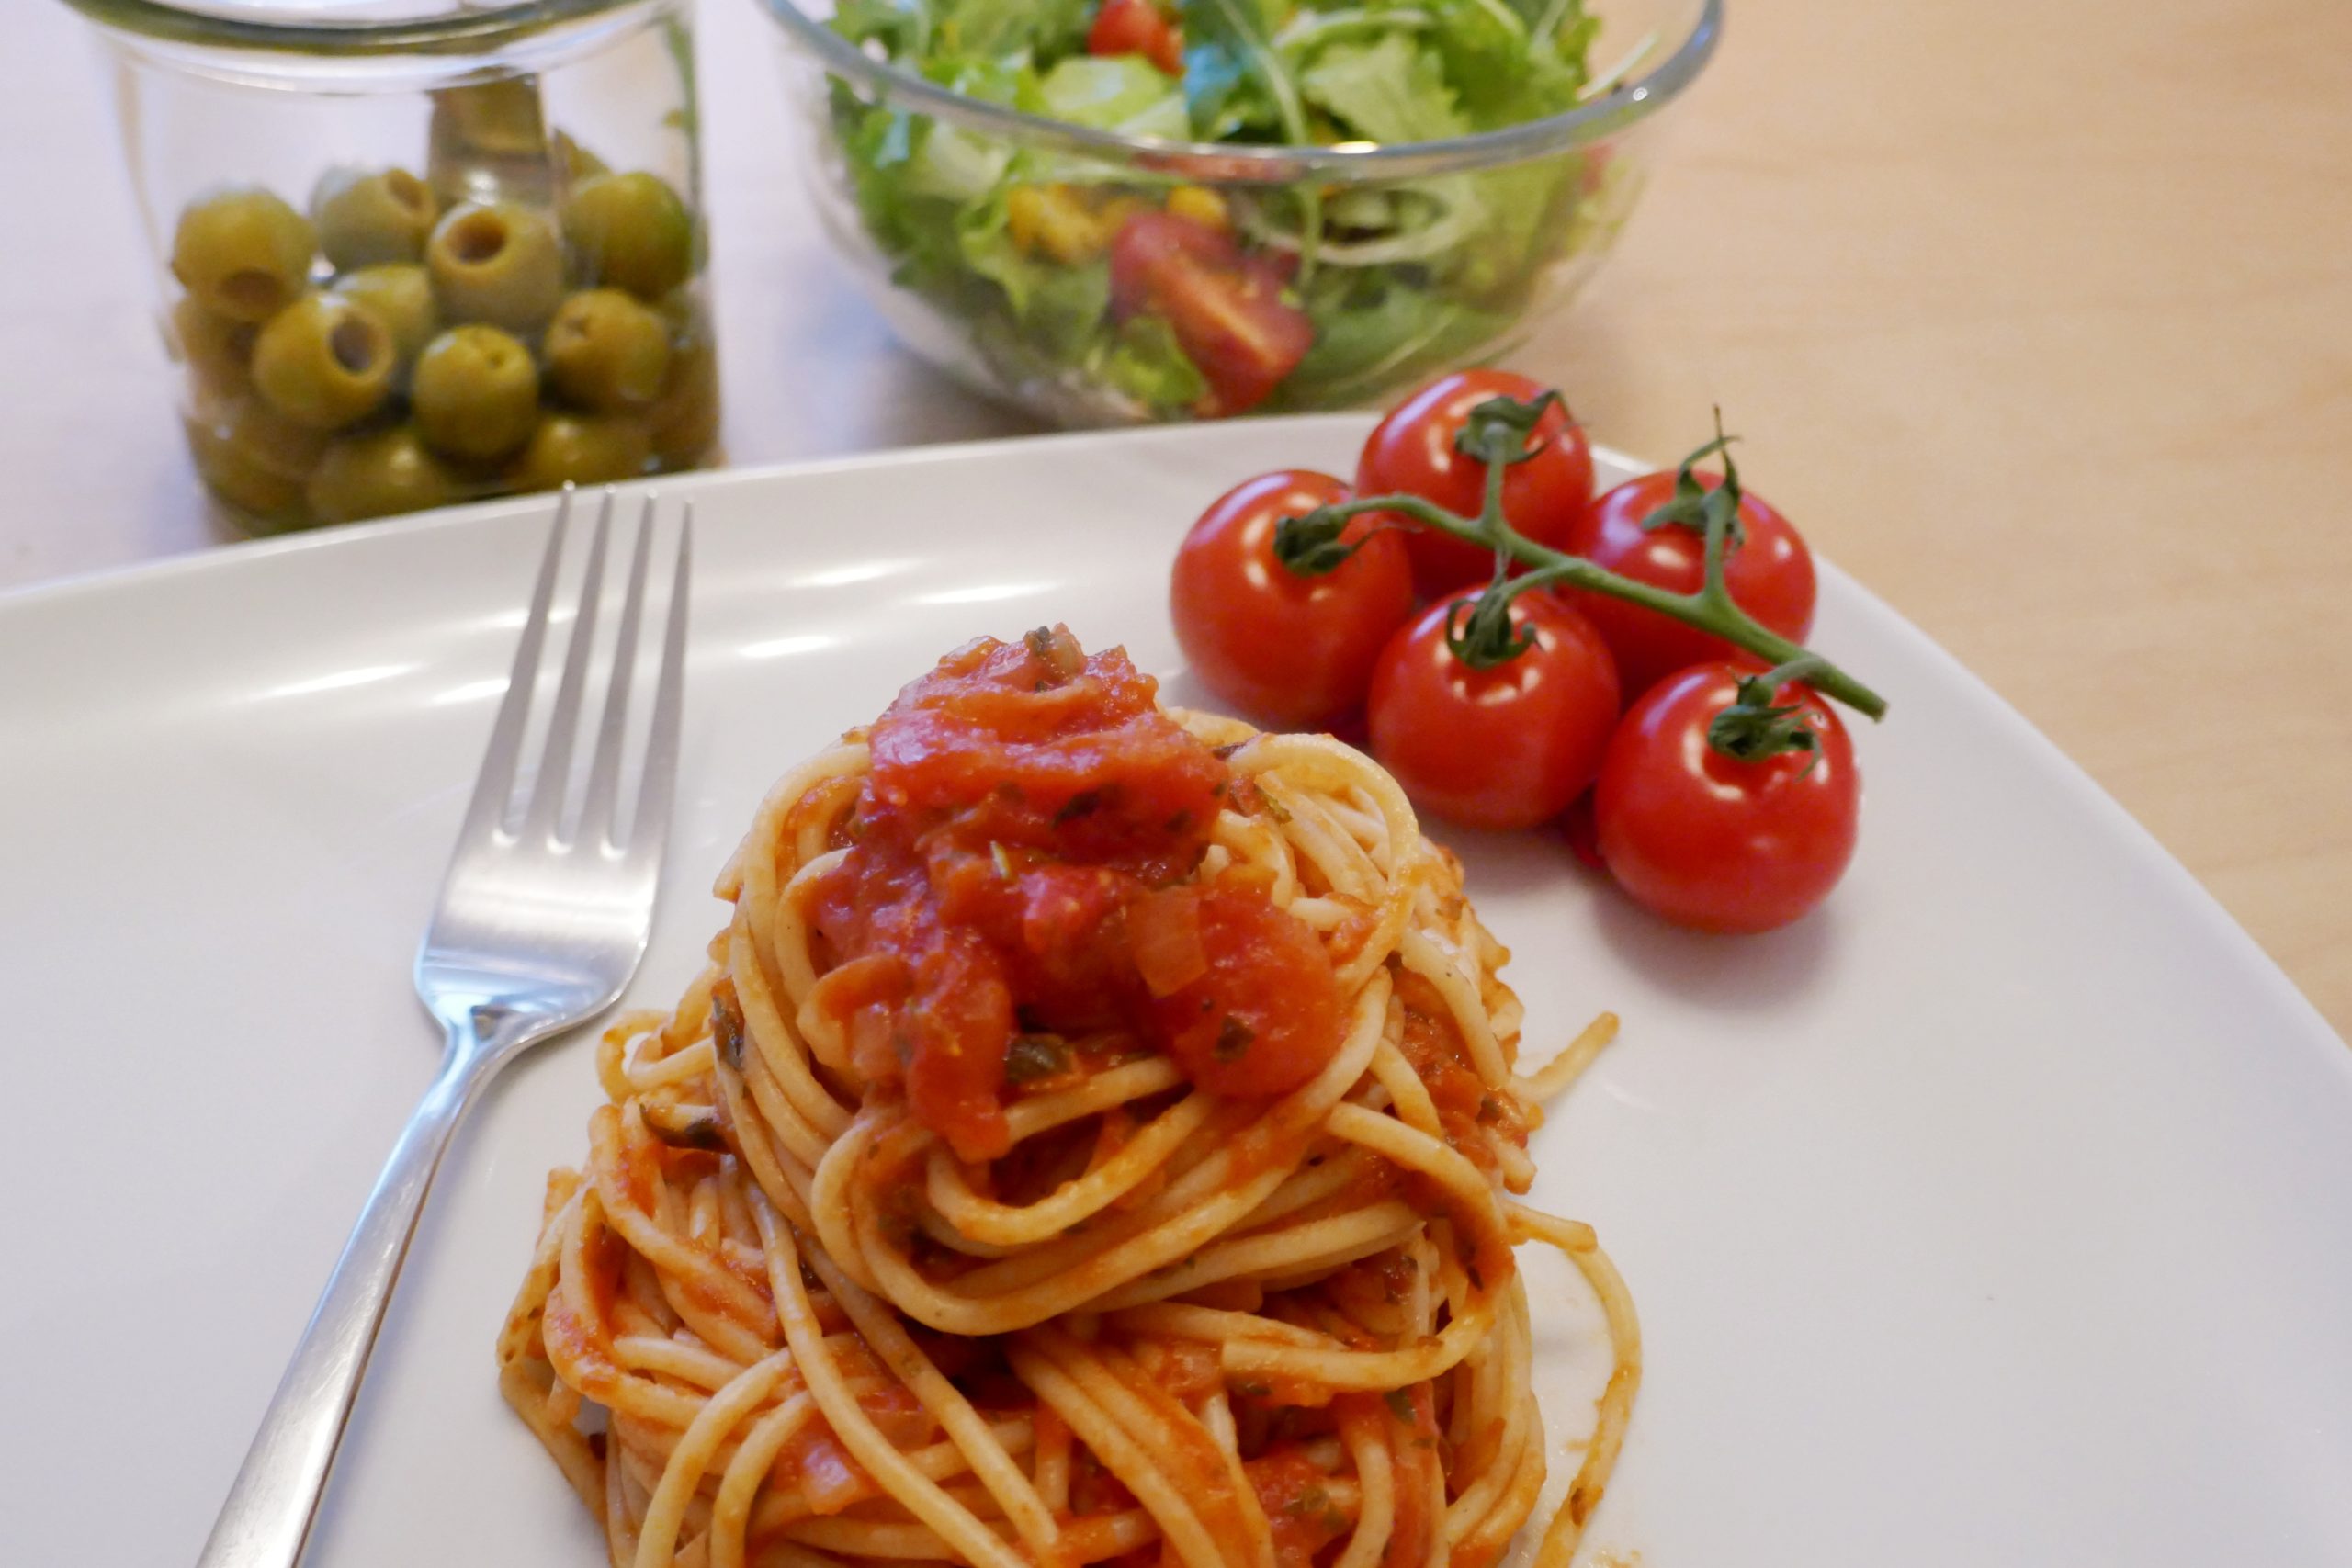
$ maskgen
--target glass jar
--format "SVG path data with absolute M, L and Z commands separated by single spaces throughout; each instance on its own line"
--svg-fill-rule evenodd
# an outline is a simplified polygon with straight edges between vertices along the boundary
M 201 479 L 248 531 L 272 532 L 576 482 L 599 483 L 699 466 L 716 455 L 718 403 L 688 0 L 569 0 L 453 7 L 444 0 L 69 0 L 96 23 L 109 55 L 129 171 L 154 255 L 163 338 L 177 378 L 179 420 Z

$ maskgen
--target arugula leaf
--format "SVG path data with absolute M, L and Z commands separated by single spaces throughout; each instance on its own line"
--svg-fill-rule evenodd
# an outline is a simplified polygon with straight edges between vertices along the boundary
M 1208 82 L 1227 84 L 1212 113 L 1213 119 L 1233 102 L 1244 75 L 1272 106 L 1275 129 L 1287 142 L 1305 145 L 1313 140 L 1297 85 L 1271 40 L 1290 0 L 1179 0 L 1186 40 L 1187 91 L 1196 127 L 1203 117 L 1203 105 L 1192 86 L 1197 69 Z M 1304 216 L 1305 244 L 1299 254 L 1301 277 L 1313 276 L 1321 227 L 1319 188 L 1309 181 L 1295 187 L 1295 197 Z M 1228 131 L 1219 128 L 1201 134 L 1223 139 Z
M 1297 143 L 1311 141 L 1297 87 L 1270 39 L 1284 8 L 1283 0 L 1179 0 L 1185 43 L 1185 90 L 1195 130 L 1204 139 L 1226 140 L 1245 128 L 1269 132 Z
M 1299 86 L 1305 97 L 1364 139 L 1385 144 L 1456 137 L 1470 130 L 1434 52 L 1419 48 L 1403 33 L 1391 32 L 1370 43 L 1342 42 L 1327 47 L 1301 73 Z
M 1279 138 L 1281 121 L 1272 96 L 1267 92 L 1245 56 L 1222 40 L 1188 43 L 1184 52 L 1183 89 L 1193 130 L 1203 141 Z

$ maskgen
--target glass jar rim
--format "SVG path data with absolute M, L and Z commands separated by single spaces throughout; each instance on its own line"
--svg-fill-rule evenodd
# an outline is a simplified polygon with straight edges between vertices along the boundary
M 171 0 L 64 0 L 73 8 L 103 27 L 160 42 L 259 51 L 359 56 L 401 55 L 461 55 L 492 51 L 571 23 L 662 0 L 522 0 L 484 7 L 462 6 L 440 13 L 403 17 L 336 17 L 325 15 L 265 19 L 196 9 Z
M 1501 129 L 1433 141 L 1351 148 L 1187 141 L 1129 135 L 1077 125 L 961 94 L 860 49 L 802 9 L 799 0 L 759 0 L 797 44 L 875 101 L 894 103 L 968 130 L 1002 136 L 1074 154 L 1148 164 L 1178 177 L 1224 184 L 1279 185 L 1307 177 L 1349 184 L 1471 173 L 1591 144 L 1643 120 L 1684 90 L 1708 63 L 1721 37 L 1724 0 L 1700 0 L 1690 28 L 1654 67 L 1570 109 Z

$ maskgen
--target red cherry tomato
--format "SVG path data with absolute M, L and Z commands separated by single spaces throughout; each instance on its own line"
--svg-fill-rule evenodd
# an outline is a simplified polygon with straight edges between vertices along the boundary
M 1559 829 L 1566 845 L 1578 861 L 1590 871 L 1605 874 L 1607 867 L 1600 853 L 1590 791 L 1577 799 L 1559 821 Z
M 1582 525 L 1565 547 L 1629 578 L 1678 592 L 1695 592 L 1703 577 L 1703 535 L 1696 528 L 1674 523 L 1645 531 L 1642 520 L 1673 499 L 1677 475 L 1669 471 L 1645 476 L 1611 489 L 1594 502 Z M 1812 625 L 1816 595 L 1815 571 L 1809 548 L 1784 517 L 1755 493 L 1743 491 L 1738 513 L 1742 542 L 1725 557 L 1725 585 L 1735 602 L 1768 628 L 1802 643 Z M 1647 608 L 1596 593 L 1577 592 L 1567 594 L 1603 634 L 1616 659 L 1625 697 L 1631 702 L 1669 673 L 1703 661 L 1731 657 L 1731 645 Z M 1709 491 L 1719 486 L 1719 475 L 1698 476 Z
M 1749 762 L 1725 756 L 1708 744 L 1708 726 L 1735 700 L 1739 678 L 1753 672 L 1729 661 L 1711 661 L 1667 678 L 1633 705 L 1609 745 L 1593 796 L 1599 848 L 1611 875 L 1637 902 L 1679 925 L 1717 932 L 1755 932 L 1789 923 L 1815 907 L 1839 880 L 1856 847 L 1860 784 L 1847 731 L 1835 713 L 1807 687 L 1785 685 L 1774 701 L 1797 704 L 1818 738 L 1816 750 L 1785 752 Z
M 1240 412 L 1262 401 L 1304 357 L 1314 342 L 1314 328 L 1306 314 L 1280 299 L 1287 278 L 1287 264 L 1264 254 L 1244 255 L 1230 234 L 1193 220 L 1153 209 L 1129 217 L 1113 242 L 1109 261 L 1113 314 L 1122 321 L 1137 313 L 1155 313 L 1169 321 L 1180 346 L 1210 383 L 1216 413 Z
M 1454 654 L 1445 640 L 1449 616 L 1476 594 L 1469 590 L 1440 601 L 1395 635 L 1380 657 L 1370 693 L 1369 727 L 1373 752 L 1420 806 L 1461 824 L 1500 830 L 1530 827 L 1561 814 L 1594 778 L 1618 714 L 1617 677 L 1604 643 L 1586 618 L 1545 591 L 1521 593 L 1510 605 L 1512 625 L 1534 635 L 1535 646 L 1497 667 L 1473 671 Z
M 1140 54 L 1169 74 L 1182 74 L 1182 65 L 1181 34 L 1150 0 L 1103 0 L 1087 36 L 1087 51 L 1097 56 Z
M 1473 408 L 1495 397 L 1532 400 L 1544 389 L 1523 376 L 1477 368 L 1451 374 L 1431 382 L 1385 415 L 1368 439 L 1360 458 L 1355 485 L 1362 495 L 1409 492 L 1470 518 L 1481 512 L 1486 464 L 1457 450 L 1454 442 Z M 1504 516 L 1518 532 L 1541 544 L 1565 548 L 1590 503 L 1594 472 L 1585 432 L 1556 406 L 1546 411 L 1534 432 L 1541 444 L 1531 457 L 1510 468 L 1503 487 Z M 1408 524 L 1406 535 L 1419 591 L 1431 596 L 1484 580 L 1493 570 L 1492 552 Z
M 1263 724 L 1283 728 L 1326 729 L 1343 723 L 1363 706 L 1381 649 L 1413 610 L 1411 572 L 1403 541 L 1359 518 L 1345 536 L 1363 544 L 1339 569 L 1321 576 L 1298 576 L 1275 560 L 1272 545 L 1280 521 L 1351 498 L 1350 487 L 1335 477 L 1306 470 L 1283 470 L 1249 479 L 1212 503 L 1179 547 L 1170 597 L 1177 637 L 1187 659 L 1211 690 Z

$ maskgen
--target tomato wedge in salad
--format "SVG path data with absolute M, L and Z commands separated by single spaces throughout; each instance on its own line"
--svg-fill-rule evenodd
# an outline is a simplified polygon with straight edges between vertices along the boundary
M 1216 413 L 1240 412 L 1263 401 L 1308 353 L 1315 333 L 1306 314 L 1282 299 L 1288 265 L 1266 254 L 1245 255 L 1230 235 L 1206 224 L 1162 211 L 1143 211 L 1129 217 L 1112 243 L 1110 265 L 1113 314 L 1122 322 L 1140 313 L 1157 314 L 1169 321 L 1179 345 L 1209 382 Z
M 1104 0 L 1086 36 L 1087 51 L 1095 56 L 1140 55 L 1169 74 L 1181 75 L 1183 69 L 1182 33 L 1150 0 Z

